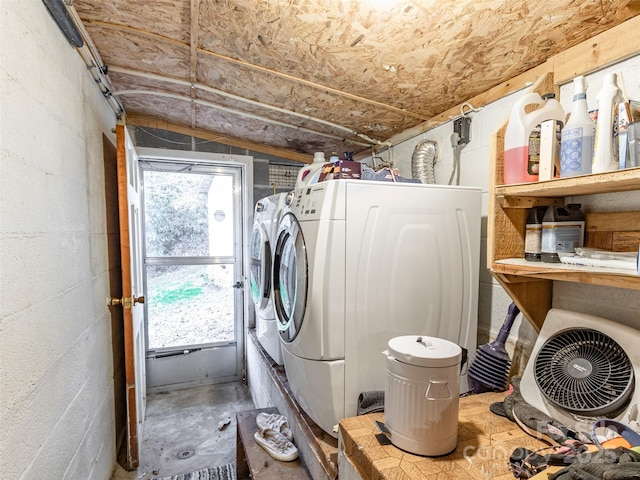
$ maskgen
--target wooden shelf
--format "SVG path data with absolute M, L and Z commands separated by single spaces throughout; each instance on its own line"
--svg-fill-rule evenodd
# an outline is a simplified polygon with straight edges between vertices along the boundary
M 562 264 L 535 263 L 524 260 L 524 243 L 527 209 L 536 206 L 543 206 L 565 202 L 566 197 L 635 191 L 640 190 L 640 168 L 636 168 L 539 182 L 508 185 L 502 185 L 504 167 L 503 162 L 504 142 L 507 120 L 491 137 L 491 169 L 489 195 L 487 263 L 491 272 L 533 326 L 539 331 L 552 304 L 553 286 L 554 281 L 572 282 L 640 290 L 640 276 L 632 270 L 586 267 Z M 632 251 L 637 248 L 640 235 L 640 212 L 593 213 L 588 232 L 589 240 L 588 246 L 618 251 Z M 550 71 L 539 79 L 529 90 L 540 94 L 558 90 L 553 81 L 553 75 Z
M 538 182 L 509 185 L 497 185 L 494 190 L 494 195 L 505 198 L 516 197 L 561 197 L 619 192 L 636 190 L 640 189 L 640 167 L 597 174 L 592 174 L 562 179 L 556 179 Z
M 491 269 L 494 273 L 509 276 L 525 277 L 534 279 L 557 280 L 627 288 L 632 289 L 640 289 L 640 276 L 633 270 L 614 268 L 580 266 L 559 263 L 555 264 L 538 262 L 529 262 L 521 258 L 497 260 L 493 265 Z

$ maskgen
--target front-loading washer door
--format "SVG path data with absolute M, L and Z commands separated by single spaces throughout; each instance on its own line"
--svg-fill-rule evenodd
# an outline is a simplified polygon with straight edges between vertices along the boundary
M 274 294 L 273 299 L 281 338 L 287 343 L 293 341 L 301 328 L 306 307 L 308 278 L 308 268 L 305 241 L 299 224 L 293 213 L 289 212 L 282 216 L 278 230 L 277 241 L 274 255 L 273 280 Z
M 271 248 L 267 233 L 265 228 L 261 222 L 256 222 L 253 229 L 252 238 L 250 248 L 250 281 L 251 295 L 254 303 L 258 311 L 263 309 L 267 306 L 271 292 L 271 267 L 272 259 Z

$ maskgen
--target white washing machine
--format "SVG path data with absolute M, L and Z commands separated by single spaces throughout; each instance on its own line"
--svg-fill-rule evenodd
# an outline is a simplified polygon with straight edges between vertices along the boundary
M 269 196 L 259 200 L 255 205 L 253 229 L 250 250 L 250 279 L 251 295 L 255 306 L 256 320 L 256 335 L 262 346 L 276 363 L 283 365 L 280 341 L 272 298 L 272 285 L 273 249 L 281 212 L 284 205 L 285 193 L 280 193 Z
M 358 396 L 362 391 L 384 391 L 386 371 L 384 351 L 390 338 L 411 334 L 434 336 L 453 341 L 466 348 L 472 356 L 476 349 L 481 190 L 477 188 L 335 179 L 289 192 L 279 227 L 274 257 L 274 301 L 287 377 L 298 404 L 324 430 L 336 437 L 333 428 L 340 419 L 356 415 Z M 467 391 L 466 378 L 461 378 L 461 391 Z

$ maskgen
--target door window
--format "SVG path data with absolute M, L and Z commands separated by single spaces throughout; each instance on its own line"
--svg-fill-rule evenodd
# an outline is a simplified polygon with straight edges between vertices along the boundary
M 242 286 L 244 280 L 242 226 L 242 167 L 219 163 L 173 162 L 162 159 L 143 159 L 144 266 L 147 349 L 148 387 L 154 389 L 166 389 L 169 385 L 182 386 L 220 382 L 240 378 L 242 370 L 244 299 Z
M 147 265 L 146 271 L 148 327 L 148 350 L 235 341 L 234 317 L 234 264 L 228 257 L 233 257 L 233 177 L 229 174 L 180 172 L 156 170 L 145 170 L 144 175 L 145 241 Z

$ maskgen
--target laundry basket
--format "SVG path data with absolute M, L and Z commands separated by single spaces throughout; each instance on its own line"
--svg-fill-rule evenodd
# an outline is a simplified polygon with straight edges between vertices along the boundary
M 418 455 L 433 456 L 446 455 L 457 447 L 460 370 L 462 351 L 460 346 L 452 342 L 440 338 L 410 335 L 392 338 L 388 343 L 388 348 L 383 354 L 387 355 L 386 366 L 385 399 L 385 423 L 391 434 L 391 442 L 399 448 Z

